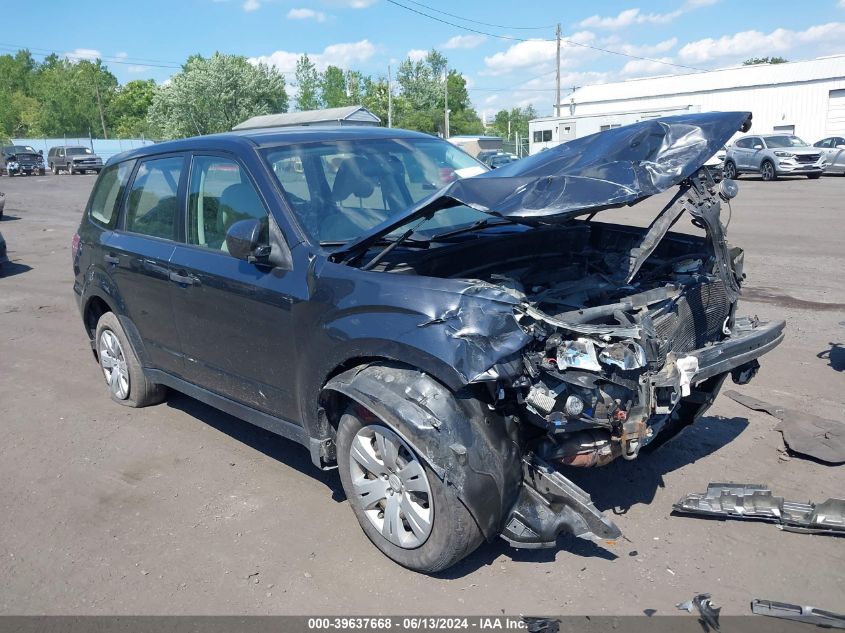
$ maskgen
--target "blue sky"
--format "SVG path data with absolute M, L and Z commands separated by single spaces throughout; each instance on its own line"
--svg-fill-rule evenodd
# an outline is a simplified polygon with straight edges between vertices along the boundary
M 296 57 L 306 51 L 321 67 L 331 64 L 386 76 L 387 66 L 435 47 L 445 53 L 453 66 L 467 77 L 473 102 L 480 112 L 491 113 L 501 108 L 532 103 L 540 114 L 550 114 L 554 96 L 554 24 L 560 22 L 565 41 L 562 51 L 563 97 L 571 86 L 734 65 L 751 56 L 779 55 L 795 60 L 845 52 L 845 0 L 766 1 L 706 0 L 618 0 L 593 2 L 487 0 L 480 2 L 433 0 L 395 0 L 400 4 L 454 24 L 445 24 L 383 0 L 153 0 L 39 4 L 37 9 L 20 5 L 4 13 L 7 19 L 0 40 L 0 54 L 25 45 L 38 55 L 53 51 L 78 58 L 101 56 L 122 83 L 137 78 L 167 79 L 190 54 L 235 53 L 276 65 L 292 84 Z M 629 57 L 596 49 L 627 53 Z

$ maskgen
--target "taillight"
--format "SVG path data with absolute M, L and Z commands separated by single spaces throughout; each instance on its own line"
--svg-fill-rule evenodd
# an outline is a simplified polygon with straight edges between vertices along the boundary
M 79 250 L 81 242 L 80 237 L 78 233 L 74 233 L 72 240 L 72 258 L 75 259 Z

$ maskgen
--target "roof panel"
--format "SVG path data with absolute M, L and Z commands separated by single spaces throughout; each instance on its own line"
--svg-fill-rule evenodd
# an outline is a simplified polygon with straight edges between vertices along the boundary
M 845 78 L 845 54 L 817 59 L 777 64 L 765 64 L 734 67 L 704 72 L 635 79 L 625 81 L 587 86 L 578 89 L 570 96 L 576 104 L 616 101 L 666 95 L 674 95 L 778 84 Z M 567 105 L 568 99 L 561 104 Z

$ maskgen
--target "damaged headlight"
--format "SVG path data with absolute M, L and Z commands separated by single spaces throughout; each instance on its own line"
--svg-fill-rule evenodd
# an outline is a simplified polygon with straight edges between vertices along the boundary
M 564 341 L 557 349 L 557 364 L 560 369 L 565 368 L 580 369 L 590 371 L 601 371 L 601 367 L 598 361 L 594 342 L 588 339 L 581 338 L 573 341 Z
M 623 370 L 632 370 L 641 368 L 646 366 L 647 362 L 646 354 L 642 346 L 632 340 L 628 340 L 607 345 L 584 338 L 580 338 L 573 341 L 564 341 L 557 349 L 557 364 L 560 369 L 569 368 L 590 371 L 602 371 L 601 363 L 616 366 Z M 596 351 L 597 345 L 601 348 L 600 353 Z
M 599 355 L 599 358 L 603 363 L 616 366 L 623 370 L 632 370 L 641 368 L 645 366 L 647 361 L 644 349 L 637 343 L 633 341 L 627 341 L 609 345 L 603 349 Z

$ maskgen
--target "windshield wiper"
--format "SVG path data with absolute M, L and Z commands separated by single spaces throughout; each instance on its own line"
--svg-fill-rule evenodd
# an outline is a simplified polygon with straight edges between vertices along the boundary
M 441 239 L 461 234 L 475 231 L 495 226 L 499 226 L 509 224 L 518 224 L 515 221 L 504 218 L 494 219 L 486 218 L 477 221 L 467 226 L 435 234 L 431 239 L 435 241 Z
M 416 238 L 406 237 L 404 234 L 393 238 L 386 236 L 370 243 L 369 246 L 390 246 L 400 241 L 407 245 L 422 248 L 426 248 L 431 244 L 429 238 Z M 320 241 L 319 244 L 322 247 L 337 247 L 346 245 L 351 240 L 330 240 L 328 241 Z

